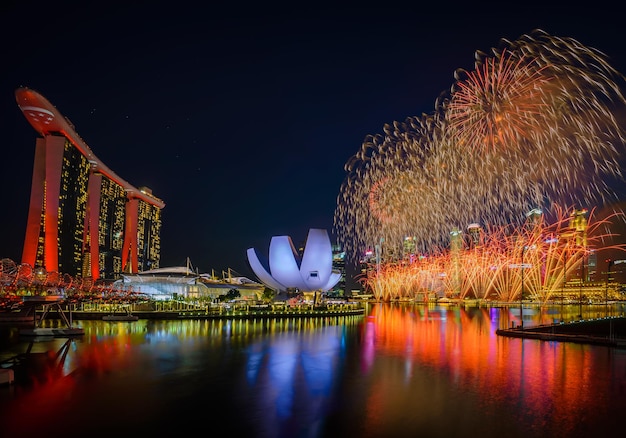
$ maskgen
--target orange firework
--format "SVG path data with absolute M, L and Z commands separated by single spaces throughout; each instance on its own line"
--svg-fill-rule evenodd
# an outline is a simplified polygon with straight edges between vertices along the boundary
M 535 31 L 514 41 L 501 40 L 500 48 L 491 48 L 491 55 L 477 51 L 474 71 L 457 71 L 451 90 L 436 100 L 434 113 L 384 125 L 383 134 L 367 135 L 360 151 L 346 163 L 347 176 L 340 189 L 334 221 L 336 236 L 351 260 L 358 260 L 365 250 L 384 240 L 389 253 L 408 235 L 416 237 L 416 246 L 426 251 L 447 245 L 450 231 L 474 222 L 496 227 L 519 224 L 525 212 L 536 207 L 548 211 L 555 205 L 602 205 L 619 199 L 608 181 L 623 182 L 622 170 L 626 134 L 615 114 L 626 109 L 626 99 L 622 92 L 624 77 L 610 66 L 603 54 L 570 38 L 553 37 L 542 31 Z
M 471 153 L 479 153 L 485 149 L 489 152 L 504 148 L 515 147 L 536 135 L 539 130 L 545 128 L 545 123 L 551 116 L 542 94 L 550 89 L 550 76 L 546 75 L 546 67 L 538 67 L 535 58 L 526 56 L 516 59 L 504 50 L 499 56 L 487 59 L 473 71 L 469 72 L 462 70 L 457 71 L 457 81 L 451 99 L 446 108 L 446 114 L 448 121 L 448 134 L 454 136 L 454 142 Z M 463 74 L 466 78 L 460 79 Z

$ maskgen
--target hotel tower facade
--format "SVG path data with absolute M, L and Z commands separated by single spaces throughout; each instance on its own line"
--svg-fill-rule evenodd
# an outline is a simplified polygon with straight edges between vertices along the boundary
M 159 267 L 161 219 L 164 202 L 151 194 L 151 190 L 145 187 L 136 188 L 118 176 L 96 157 L 88 146 L 75 131 L 71 123 L 46 99 L 34 90 L 23 87 L 16 89 L 17 104 L 28 121 L 41 136 L 36 140 L 31 193 L 22 261 L 36 269 L 40 267 L 47 271 L 95 280 L 118 279 L 122 272 L 134 273 Z

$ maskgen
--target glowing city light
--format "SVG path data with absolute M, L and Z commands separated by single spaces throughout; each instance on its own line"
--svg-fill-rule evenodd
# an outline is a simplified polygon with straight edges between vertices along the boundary
M 519 262 L 519 238 L 536 247 L 525 254 L 531 267 L 525 270 L 524 291 L 540 302 L 549 300 L 567 279 L 568 271 L 575 269 L 592 249 L 578 233 L 576 242 L 565 248 L 558 240 L 571 206 L 603 205 L 619 200 L 609 181 L 622 181 L 620 161 L 624 155 L 625 133 L 616 115 L 625 109 L 624 76 L 609 65 L 606 55 L 571 38 L 552 36 L 538 29 L 513 41 L 503 39 L 488 53 L 476 51 L 474 71 L 456 70 L 451 88 L 436 99 L 434 112 L 383 125 L 383 134 L 367 135 L 360 150 L 344 165 L 347 175 L 338 194 L 334 223 L 339 242 L 353 261 L 370 248 L 377 247 L 376 276 L 363 280 L 378 299 L 393 299 L 421 293 L 451 294 L 457 297 L 497 298 L 509 302 L 521 293 L 521 272 L 506 268 Z M 406 258 L 402 243 L 405 236 L 415 236 L 415 252 L 433 255 L 427 259 Z M 523 220 L 539 223 L 542 242 L 522 229 Z M 473 251 L 463 251 L 463 229 L 473 234 Z M 551 226 L 543 222 L 544 213 L 558 217 Z M 577 231 L 588 224 L 573 225 Z M 541 263 L 532 258 L 541 255 Z

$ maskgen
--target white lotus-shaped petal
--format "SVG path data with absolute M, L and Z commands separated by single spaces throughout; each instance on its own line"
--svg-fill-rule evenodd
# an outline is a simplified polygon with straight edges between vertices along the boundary
M 269 250 L 269 273 L 263 266 L 253 248 L 246 250 L 250 266 L 261 282 L 272 289 L 284 291 L 290 288 L 296 288 L 304 292 L 317 291 L 315 290 L 327 291 L 337 284 L 341 278 L 341 274 L 332 270 L 332 248 L 327 231 L 323 229 L 310 229 L 307 238 L 301 262 L 290 236 L 274 236 L 271 240 Z

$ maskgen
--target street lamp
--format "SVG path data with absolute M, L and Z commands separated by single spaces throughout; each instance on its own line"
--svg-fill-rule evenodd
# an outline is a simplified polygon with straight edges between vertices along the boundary
M 563 255 L 563 281 L 562 285 L 561 302 L 561 322 L 563 322 L 564 294 L 565 285 L 567 281 L 567 241 L 564 246 Z
M 519 300 L 520 315 L 521 329 L 523 329 L 523 305 L 524 283 L 524 269 L 533 267 L 531 264 L 524 263 L 524 256 L 527 249 L 532 249 L 536 248 L 535 244 L 530 246 L 523 246 L 521 256 L 521 263 L 510 264 L 509 267 L 511 269 L 521 269 L 521 288 Z M 509 288 L 511 285 L 509 282 Z
M 525 253 L 528 248 L 525 244 L 522 248 L 521 263 L 521 282 L 520 305 L 520 318 L 521 328 L 523 331 L 524 327 L 523 314 L 523 305 L 524 285 L 524 271 L 527 266 L 526 265 L 524 261 L 524 257 Z
M 613 260 L 612 259 L 608 259 L 606 260 L 607 264 L 606 280 L 605 293 L 605 317 L 608 317 L 608 290 L 610 278 L 611 270 L 613 264 Z
M 579 313 L 578 317 L 582 319 L 582 291 L 584 272 L 585 256 L 585 252 L 583 252 L 581 258 L 580 280 L 579 287 Z

